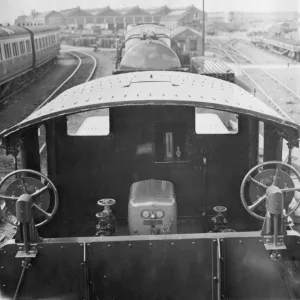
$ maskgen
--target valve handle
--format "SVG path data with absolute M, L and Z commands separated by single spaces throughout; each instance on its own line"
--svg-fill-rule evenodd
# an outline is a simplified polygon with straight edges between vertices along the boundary
M 97 204 L 100 206 L 111 206 L 115 204 L 117 202 L 114 199 L 110 198 L 103 198 L 105 199 L 101 199 L 97 201 Z

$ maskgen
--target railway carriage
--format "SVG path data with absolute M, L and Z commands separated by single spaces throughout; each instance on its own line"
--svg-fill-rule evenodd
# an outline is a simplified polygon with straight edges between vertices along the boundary
M 300 174 L 292 165 L 292 150 L 299 147 L 300 126 L 283 117 L 252 95 L 235 84 L 203 75 L 170 71 L 146 71 L 115 75 L 94 80 L 66 91 L 15 126 L 0 133 L 7 154 L 21 153 L 21 166 L 0 181 L 1 213 L 17 230 L 14 238 L 0 248 L 0 299 L 216 299 L 252 299 L 300 299 L 300 228 L 298 219 L 300 199 Z M 211 110 L 238 115 L 235 132 L 229 132 L 216 117 L 211 117 Z M 283 138 L 288 142 L 288 163 L 282 162 Z M 38 136 L 40 125 L 45 127 L 45 136 Z M 40 152 L 41 141 L 46 143 L 46 152 Z M 41 174 L 41 166 L 46 166 L 45 174 Z M 261 139 L 264 151 L 259 153 Z M 259 154 L 263 157 L 263 163 L 259 163 Z
M 32 36 L 34 47 L 35 59 L 35 63 L 34 67 L 38 67 L 43 64 L 54 58 L 59 52 L 60 48 L 59 35 L 59 31 L 57 27 L 51 26 L 44 26 L 40 27 L 26 27 L 32 32 Z
M 33 68 L 33 58 L 32 51 L 31 36 L 30 32 L 26 29 L 21 27 L 14 26 L 10 27 L 0 27 L 0 86 L 7 82 L 12 80 L 20 75 L 29 71 Z
M 35 26 L 25 27 L 18 26 L 4 27 L 0 26 L 0 100 L 15 90 L 32 76 L 34 71 L 43 66 L 57 56 L 60 50 L 59 31 L 59 27 L 49 26 Z

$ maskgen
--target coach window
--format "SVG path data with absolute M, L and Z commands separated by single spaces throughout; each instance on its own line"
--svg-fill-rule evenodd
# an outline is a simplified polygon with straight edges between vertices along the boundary
M 21 41 L 19 42 L 20 54 L 23 55 L 24 53 L 24 46 L 23 41 Z
M 16 49 L 16 53 L 18 57 L 20 54 L 18 42 L 15 43 L 16 47 L 15 45 Z
M 39 49 L 42 49 L 42 45 L 41 38 L 38 39 L 39 43 Z
M 7 60 L 9 58 L 8 53 L 7 43 L 6 45 L 4 42 L 4 56 Z
M 16 57 L 17 55 L 16 47 L 16 43 L 14 42 L 13 41 L 12 46 L 13 56 Z
M 26 49 L 27 53 L 30 53 L 31 51 L 30 46 L 30 42 L 28 39 L 26 42 Z
M 35 39 L 35 47 L 37 52 L 39 49 L 38 45 L 38 41 L 39 40 Z
M 10 59 L 12 55 L 10 54 L 12 54 L 11 51 L 10 43 L 6 43 L 5 45 L 4 43 L 4 47 L 5 57 L 6 59 Z
M 2 45 L 0 43 L 0 61 L 4 60 L 3 59 L 2 52 Z
M 18 42 L 17 44 L 17 42 L 13 42 L 12 44 L 13 48 L 13 54 L 15 57 L 19 56 Z

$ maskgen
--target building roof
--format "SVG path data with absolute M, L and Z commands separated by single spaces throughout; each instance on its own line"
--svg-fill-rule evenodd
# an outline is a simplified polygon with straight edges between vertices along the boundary
M 92 14 L 84 10 L 78 9 L 80 10 L 77 10 L 68 14 L 68 17 L 79 17 L 92 16 Z
M 162 18 L 160 22 L 163 23 L 163 22 L 178 21 L 182 19 L 187 13 L 188 15 L 188 12 L 184 10 L 175 10 L 177 11 L 173 11 L 168 14 Z
M 35 17 L 34 15 L 34 19 L 38 19 L 45 18 L 52 13 L 56 11 L 53 10 L 51 11 L 44 12 L 42 13 L 38 13 Z
M 145 71 L 143 72 L 138 72 L 107 76 L 79 85 L 67 90 L 38 110 L 34 112 L 27 118 L 18 124 L 7 130 L 3 131 L 0 135 L 4 137 L 14 132 L 29 126 L 54 118 L 96 109 L 122 106 L 147 105 L 185 105 L 222 110 L 238 114 L 243 114 L 288 127 L 295 130 L 300 131 L 300 125 L 297 124 L 287 116 L 283 116 L 279 114 L 250 93 L 237 85 L 223 80 L 197 74 L 178 72 L 156 71 Z
M 120 14 L 120 13 L 112 9 L 108 6 L 103 8 L 95 15 L 100 16 L 119 16 Z
M 129 7 L 123 8 L 118 11 L 120 14 L 128 16 L 143 15 L 149 15 L 149 12 L 140 8 L 139 6 L 135 6 L 133 7 Z
M 78 7 L 73 8 L 64 10 L 61 10 L 60 13 L 61 14 L 65 16 L 67 16 L 71 14 L 76 11 L 79 11 L 80 9 L 79 5 Z
M 187 31 L 188 31 L 199 37 L 202 37 L 202 34 L 198 31 L 190 27 L 184 26 L 180 26 L 171 31 L 171 37 L 174 38 L 175 38 L 179 35 Z
M 154 8 L 148 9 L 146 10 L 151 14 L 161 16 L 161 15 L 165 15 L 169 14 L 172 10 L 166 5 L 162 6 L 158 8 Z
M 91 9 L 87 9 L 85 10 L 93 15 L 98 16 L 118 16 L 121 14 L 115 10 L 110 8 L 110 6 L 106 6 L 106 7 Z

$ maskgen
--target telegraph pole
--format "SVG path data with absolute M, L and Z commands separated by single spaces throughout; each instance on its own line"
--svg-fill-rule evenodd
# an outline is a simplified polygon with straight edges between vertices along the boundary
M 205 53 L 205 0 L 202 0 L 202 4 L 203 5 L 202 7 L 203 13 L 202 30 L 202 54 L 204 57 Z

